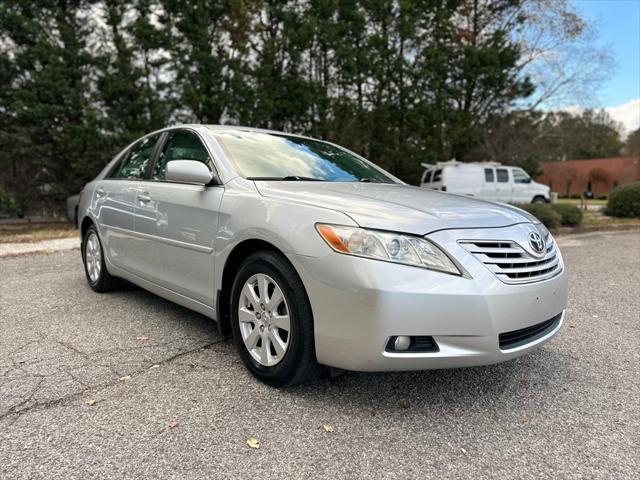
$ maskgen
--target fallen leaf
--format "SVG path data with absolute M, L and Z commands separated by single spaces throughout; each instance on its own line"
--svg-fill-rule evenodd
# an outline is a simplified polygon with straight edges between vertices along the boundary
M 200 365 L 196 362 L 194 362 L 190 364 L 191 368 L 195 368 L 199 366 Z
M 332 432 L 334 431 L 334 427 L 332 425 L 328 424 L 324 424 L 322 425 L 325 432 Z
M 137 336 L 136 339 L 142 341 L 150 340 L 149 339 L 149 337 L 147 336 Z
M 460 449 L 462 453 L 466 456 L 468 456 L 468 453 L 466 449 L 462 447 Z
M 125 381 L 130 379 L 131 378 L 128 374 L 127 376 L 120 377 L 119 380 L 120 381 Z
M 174 428 L 178 426 L 179 424 L 180 423 L 175 420 L 173 420 L 168 424 L 169 428 Z
M 89 406 L 93 406 L 96 402 L 96 400 L 94 399 L 90 399 L 85 401 L 85 404 Z
M 408 401 L 404 400 L 400 400 L 399 405 L 402 409 L 406 409 L 410 408 L 410 403 Z
M 259 449 L 260 447 L 260 442 L 255 438 L 248 438 L 246 444 L 251 448 L 255 449 Z
M 148 368 L 152 369 L 160 367 L 159 366 L 159 364 L 154 364 L 156 365 L 152 365 L 151 367 Z

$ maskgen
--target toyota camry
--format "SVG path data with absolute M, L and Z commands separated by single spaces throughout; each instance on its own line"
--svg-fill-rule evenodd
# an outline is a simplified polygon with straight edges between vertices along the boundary
M 313 376 L 320 366 L 359 371 L 397 371 L 486 365 L 514 358 L 540 347 L 561 329 L 567 301 L 567 275 L 559 249 L 549 232 L 537 219 L 514 207 L 407 185 L 374 164 L 338 145 L 302 136 L 242 127 L 183 125 L 151 133 L 124 148 L 82 192 L 78 210 L 84 268 L 89 286 L 98 293 L 112 290 L 121 278 L 215 320 L 223 335 L 232 335 L 243 363 L 258 379 L 275 386 L 293 385 Z

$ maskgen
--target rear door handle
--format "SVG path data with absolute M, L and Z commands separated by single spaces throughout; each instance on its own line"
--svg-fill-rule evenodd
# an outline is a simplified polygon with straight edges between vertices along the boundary
M 148 192 L 144 192 L 146 193 L 138 194 L 136 196 L 137 199 L 140 203 L 145 204 L 151 201 L 151 197 L 148 194 Z

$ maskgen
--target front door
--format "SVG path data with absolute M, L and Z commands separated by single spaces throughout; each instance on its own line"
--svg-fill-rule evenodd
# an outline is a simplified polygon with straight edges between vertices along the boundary
M 149 179 L 136 194 L 136 216 L 135 227 L 138 240 L 143 246 L 137 249 L 143 277 L 163 287 L 213 307 L 214 295 L 214 246 L 218 220 L 218 212 L 224 190 L 222 185 L 205 186 L 168 182 L 165 176 L 167 163 L 172 160 L 192 160 L 201 161 L 211 168 L 211 158 L 206 148 L 196 133 L 188 130 L 173 130 L 168 133 Z
M 512 171 L 513 178 L 512 197 L 512 203 L 527 203 L 531 202 L 533 195 L 531 189 L 531 179 L 524 170 L 517 168 L 513 168 Z

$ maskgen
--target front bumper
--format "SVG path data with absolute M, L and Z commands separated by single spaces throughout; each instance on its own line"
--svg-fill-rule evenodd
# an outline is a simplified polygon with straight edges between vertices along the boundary
M 315 342 L 317 361 L 324 365 L 355 371 L 401 371 L 472 366 L 490 364 L 512 359 L 539 347 L 559 331 L 563 322 L 567 299 L 567 274 L 563 264 L 559 275 L 543 281 L 519 285 L 509 285 L 502 282 L 478 260 L 456 243 L 461 233 L 454 231 L 441 231 L 428 237 L 445 248 L 469 274 L 470 278 L 454 276 L 419 268 L 331 253 L 319 258 L 293 255 L 289 257 L 301 276 L 309 296 L 314 316 Z M 439 348 L 437 352 L 390 352 L 385 350 L 389 338 L 396 335 L 432 336 Z M 498 335 L 539 324 L 560 315 L 559 320 L 543 334 L 513 348 L 500 349 Z

